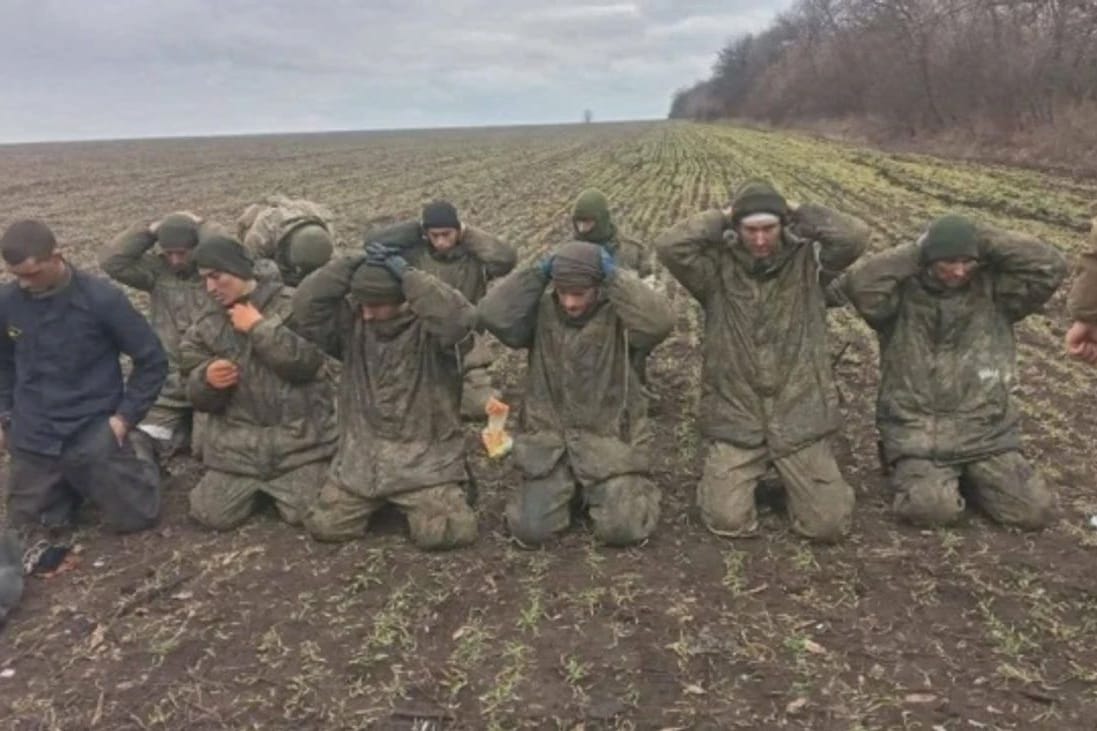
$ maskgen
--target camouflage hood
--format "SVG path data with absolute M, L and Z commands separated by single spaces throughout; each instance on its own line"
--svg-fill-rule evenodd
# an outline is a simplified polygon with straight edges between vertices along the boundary
M 615 226 L 612 222 L 608 199 L 602 192 L 594 189 L 588 189 L 580 194 L 575 203 L 572 210 L 572 217 L 574 233 L 578 240 L 604 245 L 611 244 L 616 237 L 617 231 Z M 595 224 L 592 230 L 586 233 L 580 232 L 575 224 L 579 219 L 588 220 L 593 220 Z

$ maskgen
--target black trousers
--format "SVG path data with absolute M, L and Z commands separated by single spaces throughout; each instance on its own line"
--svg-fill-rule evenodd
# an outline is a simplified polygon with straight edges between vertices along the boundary
M 148 460 L 139 458 L 128 435 L 120 447 L 106 417 L 92 422 L 71 438 L 58 457 L 12 449 L 7 490 L 7 517 L 12 526 L 41 526 L 47 528 L 62 528 L 71 525 L 81 504 L 86 500 L 99 508 L 105 527 L 121 534 L 148 529 L 156 523 L 160 510 L 160 477 L 158 465 Z

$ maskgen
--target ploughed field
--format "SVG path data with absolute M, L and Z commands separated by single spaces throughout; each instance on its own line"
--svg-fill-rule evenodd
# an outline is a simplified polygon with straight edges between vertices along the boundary
M 580 525 L 550 548 L 529 553 L 508 542 L 502 527 L 503 501 L 516 476 L 507 464 L 487 461 L 469 429 L 482 533 L 475 548 L 448 554 L 425 554 L 409 546 L 399 515 L 382 515 L 364 540 L 341 546 L 319 544 L 267 513 L 227 535 L 202 531 L 186 518 L 187 492 L 199 470 L 186 460 L 172 466 L 160 529 L 123 539 L 101 534 L 91 523 L 79 531 L 80 566 L 54 579 L 31 579 L 23 604 L 0 635 L 0 699 L 2 726 L 15 729 L 414 728 L 651 728 L 976 729 L 1093 728 L 1097 705 L 1097 531 L 1086 523 L 1097 510 L 1094 486 L 1097 375 L 1061 356 L 1065 292 L 1019 328 L 1025 447 L 1060 495 L 1061 520 L 1040 536 L 1012 533 L 976 517 L 956 529 L 926 531 L 894 524 L 877 462 L 872 418 L 876 373 L 875 337 L 848 311 L 832 312 L 829 327 L 846 419 L 838 444 L 840 464 L 859 494 L 854 533 L 844 545 L 817 547 L 791 535 L 779 509 L 764 512 L 762 538 L 730 541 L 705 533 L 692 507 L 700 448 L 692 417 L 699 391 L 698 309 L 659 271 L 679 310 L 679 326 L 649 367 L 659 442 L 653 459 L 664 499 L 662 524 L 648 545 L 630 550 L 599 549 Z M 857 214 L 873 225 L 875 250 L 912 238 L 931 216 L 953 209 L 1042 236 L 1073 255 L 1082 248 L 1097 185 L 1027 171 L 881 153 L 798 137 L 718 126 L 638 124 L 0 147 L 0 194 L 4 221 L 36 215 L 53 225 L 75 261 L 93 267 L 95 251 L 129 223 L 185 208 L 229 224 L 246 204 L 270 192 L 303 195 L 333 208 L 344 244 L 355 247 L 362 229 L 414 213 L 431 196 L 451 198 L 467 219 L 512 239 L 529 259 L 567 235 L 569 202 L 584 186 L 600 186 L 614 202 L 619 226 L 648 242 L 670 222 L 727 199 L 727 186 L 749 176 L 769 177 L 794 201 L 817 201 Z M 510 352 L 494 366 L 508 402 L 520 404 L 525 357 Z

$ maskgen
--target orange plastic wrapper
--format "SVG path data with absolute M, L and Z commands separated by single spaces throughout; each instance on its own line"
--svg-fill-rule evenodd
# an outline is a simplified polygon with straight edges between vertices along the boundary
M 487 427 L 481 433 L 481 438 L 489 457 L 497 459 L 502 457 L 510 452 L 513 446 L 513 439 L 505 429 L 507 417 L 509 413 L 509 405 L 493 397 L 486 404 L 485 411 L 488 417 Z

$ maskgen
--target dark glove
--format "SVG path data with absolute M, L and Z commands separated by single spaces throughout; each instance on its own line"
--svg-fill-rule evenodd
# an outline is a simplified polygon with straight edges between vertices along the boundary
M 541 259 L 538 264 L 537 267 L 542 276 L 546 281 L 552 279 L 552 269 L 555 256 L 552 254 L 548 254 Z
M 409 266 L 407 261 L 401 255 L 389 253 L 384 259 L 382 263 L 385 268 L 399 281 L 403 281 L 404 275 Z
M 606 247 L 600 247 L 600 251 L 601 267 L 603 275 L 606 280 L 612 279 L 616 275 L 618 268 L 615 259 Z
M 382 264 L 389 254 L 388 248 L 384 243 L 378 242 L 373 242 L 365 245 L 366 257 L 366 262 L 373 264 Z

